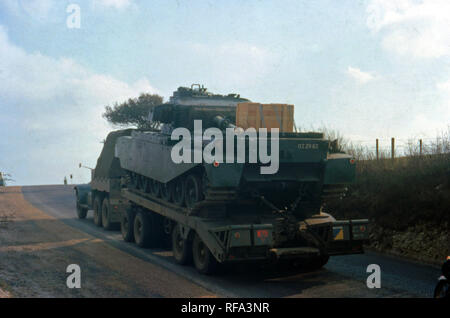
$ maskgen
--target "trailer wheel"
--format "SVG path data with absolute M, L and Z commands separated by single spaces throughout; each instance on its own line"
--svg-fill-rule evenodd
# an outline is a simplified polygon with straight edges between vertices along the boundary
M 108 197 L 104 198 L 102 205 L 102 214 L 101 212 L 102 222 L 103 228 L 106 230 L 113 230 L 113 224 L 110 220 L 110 207 Z
M 192 241 L 184 239 L 181 234 L 181 230 L 180 225 L 176 224 L 172 232 L 172 246 L 173 256 L 178 264 L 184 265 L 189 264 L 192 260 Z
M 77 201 L 77 215 L 79 219 L 85 219 L 87 215 L 88 209 L 86 208 L 82 208 Z
M 134 238 L 137 245 L 144 248 L 149 246 L 150 240 L 151 224 L 151 220 L 149 216 L 145 213 L 141 211 L 137 213 L 134 219 L 134 225 L 133 229 L 134 233 Z
M 133 242 L 134 240 L 134 219 L 135 215 L 133 211 L 131 209 L 127 209 L 124 215 L 122 216 L 121 221 L 121 231 L 123 239 L 126 242 Z
M 193 241 L 192 245 L 192 251 L 194 264 L 198 272 L 209 275 L 215 273 L 219 264 L 208 248 L 203 242 L 200 237 L 196 234 Z
M 185 199 L 186 205 L 189 209 L 190 208 L 194 207 L 196 203 L 202 200 L 203 193 L 200 178 L 193 174 L 191 174 L 186 178 L 185 185 Z
M 102 226 L 102 218 L 100 198 L 99 196 L 95 196 L 93 207 L 94 213 L 94 224 L 100 227 Z
M 133 228 L 135 241 L 138 246 L 146 248 L 151 248 L 162 247 L 164 238 L 163 218 L 159 215 L 149 211 L 141 211 L 136 214 L 134 221 L 134 226 Z
M 184 206 L 185 200 L 185 186 L 184 179 L 180 177 L 181 178 L 177 178 L 174 183 L 173 194 L 173 202 L 179 206 Z

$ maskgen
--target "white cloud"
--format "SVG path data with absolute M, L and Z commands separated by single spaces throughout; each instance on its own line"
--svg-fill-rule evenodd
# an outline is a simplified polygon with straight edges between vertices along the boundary
M 52 19 L 57 14 L 56 9 L 56 0 L 3 0 L 2 3 L 8 11 L 18 16 L 24 16 L 31 19 L 43 22 L 43 21 L 48 22 L 47 21 Z
M 111 7 L 111 8 L 120 9 L 128 7 L 132 2 L 132 0 L 93 0 L 94 6 Z
M 445 82 L 441 82 L 436 85 L 437 88 L 441 91 L 448 93 L 450 96 L 450 80 L 449 80 Z
M 241 85 L 248 84 L 251 82 L 255 84 L 257 80 L 262 78 L 268 74 L 273 69 L 276 58 L 274 53 L 264 48 L 249 44 L 240 42 L 234 42 L 232 43 L 225 43 L 218 46 L 207 45 L 199 43 L 191 44 L 190 48 L 192 55 L 201 60 L 200 64 L 208 67 L 207 73 L 211 74 L 217 82 L 227 83 L 234 87 Z
M 362 84 L 364 84 L 376 78 L 370 73 L 361 71 L 359 68 L 354 68 L 350 66 L 347 69 L 347 74 L 353 78 L 357 81 Z
M 74 169 L 78 161 L 94 164 L 101 148 L 99 141 L 103 140 L 111 129 L 101 115 L 106 105 L 132 97 L 136 97 L 143 92 L 157 92 L 145 78 L 129 84 L 107 75 L 95 73 L 70 59 L 63 58 L 57 59 L 37 53 L 30 53 L 11 43 L 4 28 L 0 25 L 0 113 L 3 118 L 15 119 L 16 124 L 0 125 L 0 133 L 3 139 L 0 143 L 0 153 L 10 152 L 9 157 L 1 156 L 0 165 L 20 164 L 23 169 L 39 166 L 39 170 L 24 175 L 21 167 L 13 167 L 18 182 L 31 183 L 47 182 L 54 182 L 63 178 L 65 171 Z
M 396 1 L 386 0 L 372 0 L 367 7 L 367 24 L 370 29 L 375 32 L 382 32 L 383 38 L 383 47 L 400 55 L 408 55 L 419 58 L 435 58 L 450 55 L 450 1 L 446 0 L 426 0 L 422 1 L 408 0 L 400 0 Z

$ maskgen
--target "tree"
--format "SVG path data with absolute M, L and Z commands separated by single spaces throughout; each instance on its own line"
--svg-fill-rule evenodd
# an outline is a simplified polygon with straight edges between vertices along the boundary
M 138 128 L 149 128 L 148 115 L 152 108 L 163 103 L 163 97 L 156 94 L 151 94 L 143 93 L 137 98 L 132 99 L 120 104 L 116 103 L 112 106 L 106 106 L 103 116 L 107 121 L 116 126 L 134 126 Z

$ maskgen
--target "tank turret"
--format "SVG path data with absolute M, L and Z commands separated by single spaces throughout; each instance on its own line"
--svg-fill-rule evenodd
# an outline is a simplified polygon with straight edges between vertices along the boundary
M 209 93 L 205 87 L 198 84 L 193 84 L 191 88 L 183 87 L 179 87 L 173 94 L 167 103 L 154 107 L 149 117 L 151 121 L 169 125 L 173 128 L 181 127 L 193 130 L 193 126 L 194 120 L 201 120 L 204 129 L 211 127 L 217 127 L 216 116 L 220 116 L 228 121 L 228 123 L 234 123 L 236 114 L 236 105 L 241 102 L 249 102 L 249 99 L 241 98 L 239 94 L 232 94 L 224 95 Z M 162 129 L 166 132 L 170 132 L 170 130 Z

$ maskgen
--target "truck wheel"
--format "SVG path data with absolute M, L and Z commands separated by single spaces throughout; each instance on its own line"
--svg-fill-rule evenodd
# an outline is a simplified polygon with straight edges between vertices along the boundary
M 174 183 L 173 194 L 173 202 L 178 205 L 180 206 L 184 206 L 185 200 L 185 186 L 184 179 L 182 178 L 177 178 Z
M 196 234 L 193 241 L 192 245 L 192 251 L 194 264 L 198 272 L 209 275 L 215 273 L 219 264 L 208 248 L 203 242 L 200 237 Z
M 134 217 L 135 215 L 133 211 L 129 209 L 127 209 L 127 210 L 121 219 L 121 231 L 123 239 L 126 242 L 133 242 L 134 240 Z
M 102 227 L 102 222 L 100 197 L 98 196 L 96 196 L 94 200 L 93 208 L 94 212 L 94 224 L 100 227 L 101 225 Z
M 79 219 L 85 219 L 87 215 L 88 209 L 84 208 L 81 207 L 77 201 L 77 215 Z
M 186 178 L 185 185 L 185 198 L 186 206 L 189 208 L 193 208 L 197 202 L 201 201 L 203 199 L 202 196 L 202 188 L 200 179 L 196 176 L 196 175 L 192 174 Z
M 186 265 L 192 261 L 192 242 L 183 238 L 181 234 L 181 230 L 180 225 L 176 224 L 172 232 L 172 245 L 173 255 L 177 263 L 182 265 Z
M 102 220 L 102 224 L 104 229 L 107 230 L 112 230 L 113 228 L 113 224 L 110 220 L 110 209 L 108 197 L 103 200 L 102 207 L 102 214 L 101 212 Z
M 137 213 L 134 220 L 134 229 L 133 227 L 134 234 L 134 238 L 137 245 L 144 248 L 149 246 L 151 226 L 151 221 L 148 215 L 142 211 Z

